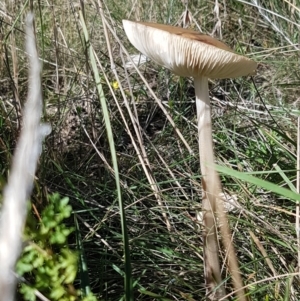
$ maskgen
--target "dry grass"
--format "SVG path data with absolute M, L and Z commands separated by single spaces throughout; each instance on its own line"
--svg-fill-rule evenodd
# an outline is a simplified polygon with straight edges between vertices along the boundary
M 185 8 L 181 1 L 111 1 L 103 2 L 103 15 L 108 31 L 110 51 L 104 34 L 98 3 L 86 0 L 83 10 L 92 45 L 99 61 L 98 68 L 104 93 L 109 110 L 120 172 L 120 181 L 128 226 L 135 299 L 140 300 L 203 300 L 205 296 L 201 235 L 201 224 L 196 222 L 195 211 L 201 209 L 201 192 L 193 82 L 189 79 L 179 78 L 149 61 L 135 69 L 124 67 L 130 55 L 138 54 L 125 38 L 121 23 L 124 18 L 145 20 L 174 24 L 179 23 Z M 50 2 L 44 1 L 39 4 L 34 2 L 38 48 L 43 66 L 42 81 L 45 106 L 44 119 L 52 124 L 53 132 L 46 140 L 32 200 L 38 208 L 42 208 L 47 194 L 56 191 L 70 197 L 74 211 L 79 217 L 77 231 L 80 231 L 88 268 L 90 289 L 102 300 L 119 300 L 124 294 L 121 226 L 115 190 L 115 181 L 104 121 L 78 16 L 78 8 L 72 3 Z M 260 1 L 264 9 L 258 9 L 257 1 L 225 1 L 189 1 L 188 6 L 192 16 L 190 27 L 221 38 L 237 52 L 256 60 L 260 64 L 256 77 L 233 80 L 210 81 L 210 94 L 212 105 L 216 159 L 218 164 L 249 173 L 260 172 L 256 176 L 284 187 L 295 186 L 296 174 L 296 118 L 299 113 L 299 98 L 297 90 L 299 84 L 298 55 L 299 8 L 295 1 Z M 238 208 L 229 214 L 242 276 L 251 300 L 299 300 L 299 277 L 294 274 L 297 264 L 297 245 L 294 224 L 295 202 L 249 183 L 223 174 L 221 180 L 226 193 L 237 196 Z M 27 92 L 27 66 L 23 44 L 25 39 L 23 29 L 27 8 L 23 11 L 21 2 L 16 2 L 13 7 L 0 6 L 1 26 L 0 147 L 0 165 L 4 181 L 8 178 L 8 167 L 20 128 L 21 106 Z M 226 266 L 222 266 L 227 294 L 233 293 Z M 225 261 L 226 251 L 221 249 L 220 255 Z

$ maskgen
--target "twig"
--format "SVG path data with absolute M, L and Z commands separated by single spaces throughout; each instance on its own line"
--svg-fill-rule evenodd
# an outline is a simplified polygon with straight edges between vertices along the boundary
M 297 271 L 299 272 L 300 270 L 300 227 L 299 229 L 300 223 L 300 206 L 299 201 L 297 201 L 296 206 L 296 224 L 295 224 L 297 239 L 298 261 Z M 300 193 L 300 117 L 298 117 L 297 137 L 297 179 L 296 188 L 298 193 Z
M 46 125 L 40 124 L 40 117 L 42 113 L 42 99 L 41 90 L 40 67 L 33 27 L 33 14 L 28 14 L 26 21 L 26 49 L 28 53 L 29 63 L 30 68 L 29 73 L 29 89 L 27 102 L 24 109 L 23 126 L 14 156 L 8 182 L 3 194 L 4 198 L 0 224 L 0 301 L 13 301 L 15 292 L 16 278 L 13 273 L 14 268 L 22 249 L 22 234 L 27 214 L 27 200 L 31 194 L 37 163 L 41 150 L 42 139 L 50 132 L 50 126 Z

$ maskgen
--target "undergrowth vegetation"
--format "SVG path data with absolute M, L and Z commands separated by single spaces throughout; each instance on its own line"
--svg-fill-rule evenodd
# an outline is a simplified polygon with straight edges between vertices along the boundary
M 24 21 L 27 12 L 33 8 L 38 49 L 43 67 L 42 82 L 44 109 L 44 121 L 51 124 L 52 132 L 45 140 L 31 202 L 36 226 L 28 228 L 23 240 L 30 240 L 21 263 L 34 256 L 29 249 L 48 254 L 51 248 L 52 262 L 43 264 L 56 266 L 68 264 L 74 269 L 78 268 L 77 277 L 73 273 L 65 284 L 60 281 L 53 291 L 65 288 L 76 299 L 82 299 L 92 292 L 97 300 L 131 300 L 133 294 L 135 300 L 205 300 L 203 268 L 201 224 L 196 221 L 195 212 L 201 209 L 201 180 L 198 151 L 195 103 L 193 81 L 179 77 L 138 55 L 127 39 L 122 27 L 122 19 L 142 20 L 182 26 L 185 20 L 186 2 L 190 13 L 189 27 L 220 39 L 241 55 L 245 55 L 259 63 L 257 74 L 252 77 L 229 80 L 213 80 L 209 82 L 213 120 L 216 161 L 220 169 L 223 188 L 230 204 L 229 218 L 242 275 L 250 300 L 300 300 L 298 244 L 295 228 L 296 199 L 259 180 L 271 182 L 278 187 L 296 191 L 297 141 L 297 118 L 299 114 L 299 41 L 300 3 L 294 0 L 278 1 L 239 0 L 195 1 L 163 0 L 158 1 L 134 0 L 84 1 L 54 1 L 0 2 L 0 166 L 1 170 L 0 189 L 5 185 L 13 152 L 22 123 L 22 108 L 27 92 L 27 62 L 24 50 Z M 40 233 L 55 214 L 62 215 L 65 211 L 67 228 L 60 227 L 56 237 L 52 231 Z M 37 272 L 25 265 L 21 271 L 30 287 L 39 290 L 50 280 L 42 279 L 38 286 Z M 49 195 L 57 193 L 69 199 L 67 207 L 49 212 Z M 222 266 L 228 300 L 235 300 L 227 267 Z M 44 295 L 51 300 L 66 300 L 52 298 L 50 292 L 46 290 Z M 50 200 L 58 203 L 62 202 L 56 194 Z M 221 250 L 220 255 L 225 263 L 226 250 Z M 257 178 L 242 178 L 238 172 Z M 32 299 L 34 294 L 25 288 Z M 139 64 L 136 69 L 131 60 Z M 78 254 L 78 263 L 73 257 Z

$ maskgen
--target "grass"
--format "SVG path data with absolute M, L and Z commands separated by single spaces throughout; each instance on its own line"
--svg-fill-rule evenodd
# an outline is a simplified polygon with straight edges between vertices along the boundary
M 77 229 L 70 243 L 75 250 L 85 250 L 79 265 L 88 272 L 74 286 L 93 292 L 99 300 L 120 300 L 125 298 L 124 279 L 125 268 L 123 239 L 118 195 L 121 191 L 127 226 L 132 274 L 132 284 L 135 300 L 205 300 L 201 232 L 201 225 L 196 222 L 195 211 L 201 208 L 201 191 L 193 81 L 173 75 L 149 60 L 137 69 L 124 67 L 129 60 L 128 54 L 138 54 L 125 37 L 121 22 L 125 18 L 146 20 L 176 24 L 185 8 L 180 1 L 130 1 L 111 0 L 102 2 L 102 14 L 97 3 L 87 1 L 81 9 L 89 38 L 87 45 L 78 5 L 56 1 L 34 3 L 39 54 L 43 65 L 42 81 L 45 109 L 44 120 L 52 124 L 52 133 L 45 141 L 32 201 L 40 212 L 44 208 L 48 193 L 57 192 L 70 198 L 75 217 L 68 222 Z M 225 193 L 237 196 L 238 208 L 229 213 L 234 242 L 243 278 L 251 300 L 296 300 L 300 298 L 297 254 L 298 250 L 295 229 L 295 201 L 299 196 L 292 193 L 296 184 L 296 157 L 297 118 L 299 114 L 299 50 L 299 4 L 295 1 L 260 1 L 261 9 L 256 1 L 218 1 L 221 27 L 215 27 L 218 19 L 214 13 L 216 1 L 188 1 L 193 18 L 191 28 L 201 28 L 203 32 L 210 33 L 215 29 L 214 37 L 221 38 L 236 51 L 259 62 L 258 73 L 252 78 L 246 78 L 209 81 L 214 127 L 214 140 L 218 166 L 222 171 L 221 178 Z M 30 1 L 26 6 L 0 7 L 1 26 L 0 151 L 1 183 L 6 181 L 11 157 L 20 128 L 21 107 L 27 92 L 27 62 L 24 50 L 24 20 Z M 233 292 L 230 277 L 224 265 L 223 276 L 228 294 Z M 102 106 L 97 88 L 101 84 L 107 108 Z M 112 136 L 116 150 L 109 149 Z M 106 132 L 110 127 L 113 135 L 109 138 Z M 118 180 L 116 174 L 116 162 L 120 173 Z M 221 250 L 220 257 L 226 256 L 225 250 Z M 95 63 L 91 62 L 91 55 L 95 55 Z M 227 299 L 235 300 L 233 294 Z

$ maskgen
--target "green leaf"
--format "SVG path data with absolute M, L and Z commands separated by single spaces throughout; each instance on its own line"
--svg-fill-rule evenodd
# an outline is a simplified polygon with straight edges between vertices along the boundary
M 65 289 L 61 286 L 56 286 L 54 290 L 51 292 L 50 297 L 54 299 L 55 300 L 59 300 L 65 293 Z
M 165 301 L 171 301 L 171 299 L 166 298 L 159 295 L 150 291 L 146 290 L 139 289 L 139 292 L 142 294 L 153 297 L 156 299 L 162 300 Z
M 16 266 L 16 271 L 18 275 L 23 275 L 25 273 L 32 271 L 33 267 L 33 265 L 32 264 L 20 261 L 19 260 Z
M 49 205 L 41 212 L 41 223 L 31 223 L 26 225 L 31 229 L 27 232 L 31 243 L 27 244 L 17 265 L 17 270 L 20 275 L 30 272 L 31 285 L 46 296 L 50 291 L 51 300 L 66 300 L 70 301 L 76 299 L 76 296 L 71 296 L 65 288 L 65 284 L 72 284 L 76 278 L 77 270 L 77 254 L 71 251 L 64 245 L 69 235 L 74 229 L 66 226 L 63 222 L 65 218 L 69 217 L 72 212 L 72 208 L 68 204 L 68 198 L 60 199 L 59 193 L 49 196 Z M 23 300 L 30 301 L 35 299 L 34 290 L 27 286 L 21 287 L 20 292 L 23 296 Z M 51 250 L 54 244 L 56 245 L 54 255 Z
M 62 207 L 66 207 L 69 202 L 69 198 L 67 197 L 65 197 L 61 199 L 60 202 L 60 206 Z
M 22 283 L 20 290 L 20 291 L 23 295 L 24 299 L 28 301 L 35 301 L 36 299 L 35 293 L 35 289 L 28 286 L 29 285 L 23 284 Z
M 250 175 L 246 173 L 240 172 L 227 167 L 216 165 L 215 168 L 218 172 L 226 174 L 253 184 L 278 194 L 286 198 L 288 198 L 294 201 L 300 201 L 300 194 L 299 194 L 288 189 L 284 188 L 272 183 L 258 178 Z

